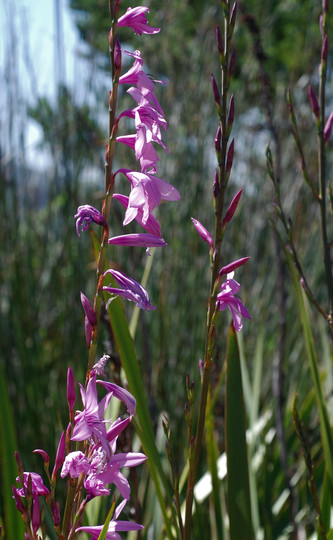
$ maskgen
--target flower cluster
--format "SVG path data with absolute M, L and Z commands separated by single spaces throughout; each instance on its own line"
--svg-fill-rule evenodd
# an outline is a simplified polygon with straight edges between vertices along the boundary
M 68 368 L 67 385 L 67 397 L 70 421 L 67 430 L 61 435 L 52 475 L 49 474 L 49 456 L 44 450 L 38 449 L 34 451 L 42 455 L 45 469 L 50 485 L 50 490 L 46 487 L 40 475 L 34 472 L 24 472 L 18 456 L 19 474 L 17 481 L 23 485 L 19 488 L 13 486 L 13 493 L 17 508 L 21 513 L 28 529 L 27 538 L 34 538 L 41 524 L 41 514 L 40 497 L 44 496 L 52 512 L 55 529 L 59 527 L 61 519 L 59 506 L 54 496 L 57 472 L 61 469 L 60 474 L 61 478 L 69 477 L 69 484 L 73 490 L 71 514 L 69 518 L 70 527 L 67 533 L 91 529 L 80 526 L 86 504 L 96 496 L 110 495 L 110 484 L 116 486 L 123 500 L 117 508 L 110 526 L 110 531 L 138 530 L 143 526 L 132 522 L 123 522 L 116 519 L 130 497 L 130 484 L 120 470 L 124 467 L 138 466 L 147 459 L 143 453 L 117 452 L 117 438 L 127 426 L 135 413 L 136 403 L 134 397 L 126 390 L 113 383 L 102 380 L 96 380 L 96 371 L 101 374 L 101 367 L 106 362 L 103 356 L 92 371 L 86 389 L 79 383 L 83 409 L 74 415 L 74 406 L 76 398 L 74 378 L 71 368 Z M 129 415 L 123 419 L 118 418 L 114 421 L 105 419 L 105 412 L 112 398 L 120 399 L 126 406 Z M 100 400 L 98 399 L 97 384 L 101 385 L 108 393 Z M 85 497 L 81 502 L 79 492 L 84 486 Z M 72 448 L 76 442 L 76 449 Z
M 143 69 L 143 59 L 139 49 L 133 52 L 123 51 L 118 46 L 117 51 L 117 65 L 120 70 L 122 52 L 133 59 L 133 63 L 127 72 L 119 76 L 118 84 L 123 85 L 132 85 L 126 90 L 136 103 L 135 107 L 121 112 L 115 121 L 117 128 L 120 120 L 125 117 L 134 119 L 135 133 L 126 135 L 121 135 L 116 138 L 117 143 L 125 144 L 134 150 L 136 159 L 140 166 L 140 171 L 135 171 L 125 168 L 118 169 L 114 174 L 114 178 L 121 174 L 130 182 L 130 192 L 129 197 L 119 193 L 113 193 L 113 198 L 119 201 L 125 209 L 124 227 L 135 219 L 146 232 L 116 236 L 108 239 L 108 244 L 124 246 L 139 246 L 147 248 L 148 255 L 150 247 L 163 247 L 167 245 L 161 235 L 161 228 L 152 211 L 164 200 L 175 201 L 180 200 L 180 195 L 177 189 L 169 183 L 156 176 L 159 158 L 154 143 L 168 151 L 162 140 L 162 131 L 166 130 L 167 124 L 163 111 L 154 92 L 155 84 L 161 82 L 150 78 Z M 111 274 L 114 278 L 124 288 L 105 286 L 104 290 L 112 294 L 112 298 L 118 295 L 135 302 L 139 308 L 149 310 L 153 308 L 146 292 L 135 280 L 118 271 L 108 271 L 104 275 Z M 133 29 L 139 36 L 143 33 L 152 34 L 159 32 L 160 28 L 152 28 L 147 23 L 145 12 L 149 12 L 148 8 L 141 6 L 136 8 L 129 8 L 125 14 L 118 19 L 117 26 L 127 26 Z M 89 223 L 93 222 L 107 228 L 104 218 L 95 208 L 89 205 L 79 206 L 75 216 L 77 232 L 87 229 Z M 87 343 L 91 334 L 92 321 L 90 321 L 85 307 L 86 317 L 88 322 Z
M 219 287 L 219 291 L 216 295 L 216 309 L 223 311 L 228 308 L 232 316 L 234 328 L 238 332 L 243 328 L 242 317 L 249 319 L 251 318 L 245 306 L 237 296 L 240 290 L 240 284 L 233 279 L 234 275 L 234 270 L 245 263 L 250 257 L 244 257 L 233 262 L 221 268 L 218 274 L 217 283 Z M 195 228 L 203 240 L 209 244 L 211 259 L 214 255 L 214 241 L 212 236 L 206 228 L 198 220 L 191 218 Z M 242 190 L 240 190 L 234 197 L 229 206 L 222 223 L 223 228 L 231 220 L 238 205 Z M 223 276 L 226 276 L 226 280 L 220 284 L 220 281 Z
M 21 487 L 13 486 L 13 493 L 16 505 L 24 520 L 27 539 L 36 540 L 47 536 L 39 497 L 44 497 L 53 518 L 54 528 L 59 538 L 71 538 L 81 531 L 89 533 L 92 538 L 98 538 L 103 526 L 81 526 L 86 504 L 93 498 L 110 494 L 113 485 L 117 490 L 121 499 L 108 526 L 107 539 L 120 539 L 118 531 L 140 530 L 143 526 L 133 522 L 118 520 L 119 516 L 130 497 L 130 484 L 121 471 L 123 467 L 136 467 L 146 460 L 145 454 L 129 452 L 124 453 L 117 451 L 117 439 L 130 422 L 135 413 L 136 405 L 135 399 L 127 390 L 105 380 L 104 367 L 108 358 L 105 354 L 96 364 L 96 348 L 90 345 L 97 342 L 100 314 L 96 306 L 103 291 L 110 294 L 109 303 L 117 295 L 134 302 L 140 309 L 154 310 L 147 292 L 137 281 L 114 269 L 105 270 L 105 250 L 108 245 L 146 247 L 148 255 L 150 247 L 163 247 L 167 245 L 161 234 L 161 227 L 153 213 L 154 209 L 164 200 L 176 201 L 181 198 L 176 188 L 156 175 L 159 158 L 155 144 L 168 151 L 161 134 L 168 128 L 163 111 L 154 93 L 156 82 L 144 72 L 141 52 L 122 51 L 115 31 L 117 27 L 130 27 L 137 35 L 158 33 L 160 29 L 149 26 L 146 15 L 150 10 L 144 6 L 128 8 L 125 14 L 119 16 L 119 5 L 122 0 L 111 0 L 112 25 L 109 35 L 109 42 L 113 79 L 113 87 L 110 93 L 110 108 L 113 112 L 110 124 L 109 143 L 106 149 L 106 170 L 109 181 L 101 212 L 91 205 L 86 204 L 79 206 L 75 215 L 77 236 L 93 223 L 103 228 L 102 241 L 98 258 L 98 274 L 95 298 L 93 305 L 81 291 L 81 301 L 85 315 L 85 332 L 89 355 L 85 387 L 79 383 L 83 410 L 74 411 L 76 397 L 74 376 L 70 367 L 67 376 L 67 399 L 69 410 L 69 424 L 61 436 L 52 473 L 49 472 L 50 457 L 43 449 L 34 450 L 42 456 L 49 487 L 45 486 L 42 477 L 34 472 L 25 472 L 18 454 L 16 456 Z M 135 219 L 145 232 L 109 237 L 109 219 L 110 209 L 106 202 L 112 200 L 110 195 L 125 208 L 124 227 Z M 133 149 L 139 170 L 122 168 L 112 173 L 114 146 L 122 143 Z M 128 85 L 127 93 L 133 98 L 135 105 L 116 116 L 117 85 Z M 126 405 L 128 416 L 112 420 L 106 417 L 108 407 L 112 399 L 118 399 Z M 67 500 L 63 510 L 57 502 L 55 492 L 58 470 L 62 479 L 67 479 Z M 129 196 L 113 192 L 115 179 L 122 175 L 129 182 Z M 118 126 L 126 117 L 134 120 L 134 133 L 117 137 Z M 122 53 L 134 60 L 127 73 L 121 74 Z M 98 397 L 97 384 L 107 392 L 103 398 Z

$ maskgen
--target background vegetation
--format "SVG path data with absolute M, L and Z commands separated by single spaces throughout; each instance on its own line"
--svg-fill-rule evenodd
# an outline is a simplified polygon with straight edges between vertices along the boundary
M 265 147 L 268 140 L 276 157 L 286 214 L 291 217 L 298 251 L 312 288 L 325 300 L 324 274 L 321 262 L 318 211 L 304 182 L 290 129 L 286 91 L 291 86 L 299 128 L 306 152 L 309 171 L 316 175 L 316 131 L 308 96 L 308 85 L 317 86 L 321 43 L 318 24 L 321 2 L 285 0 L 255 1 L 239 2 L 238 18 L 233 42 L 238 54 L 233 84 L 237 114 L 234 125 L 235 156 L 229 191 L 230 198 L 244 185 L 243 197 L 225 243 L 225 261 L 251 255 L 251 261 L 236 276 L 242 284 L 242 299 L 253 317 L 242 329 L 243 371 L 249 427 L 260 418 L 265 420 L 250 449 L 255 480 L 257 507 L 254 511 L 262 539 L 288 538 L 303 530 L 308 537 L 315 531 L 316 521 L 299 444 L 292 421 L 292 401 L 296 390 L 320 488 L 323 460 L 318 441 L 318 421 L 302 332 L 290 278 L 270 225 L 275 195 L 265 167 Z M 36 447 L 43 448 L 53 457 L 66 417 L 65 385 L 68 363 L 79 380 L 84 376 L 87 358 L 80 290 L 91 296 L 94 284 L 94 257 L 88 235 L 76 238 L 73 215 L 84 200 L 97 205 L 100 196 L 98 182 L 103 183 L 108 91 L 107 33 L 109 28 L 108 5 L 104 0 L 70 0 L 70 6 L 85 47 L 87 79 L 86 99 L 79 98 L 59 80 L 55 100 L 39 95 L 33 102 L 23 95 L 19 72 L 9 78 L 8 65 L 0 66 L 7 105 L 7 124 L 0 128 L 0 374 L 6 386 L 16 428 L 15 439 L 26 470 L 41 470 L 40 458 L 30 452 Z M 216 129 L 215 107 L 210 84 L 210 73 L 218 70 L 214 25 L 223 22 L 218 0 L 150 0 L 150 24 L 163 28 L 158 37 L 134 38 L 128 46 L 141 48 L 148 72 L 169 84 L 159 89 L 159 98 L 169 124 L 166 141 L 170 154 L 161 156 L 159 175 L 174 184 L 181 192 L 182 202 L 160 207 L 159 214 L 168 248 L 155 252 L 148 287 L 157 313 L 141 313 L 136 334 L 136 344 L 160 451 L 165 452 L 160 415 L 165 411 L 173 431 L 174 449 L 180 473 L 185 463 L 184 431 L 185 373 L 199 385 L 199 359 L 203 353 L 209 267 L 207 249 L 195 231 L 189 217 L 195 216 L 209 229 L 212 222 L 211 187 L 215 169 L 214 137 Z M 327 332 L 313 311 L 309 311 L 329 406 L 332 400 L 332 364 Z M 25 147 L 27 119 L 34 119 L 43 131 L 42 150 L 49 156 L 47 168 L 41 173 L 28 166 Z M 151 538 L 161 534 L 153 507 L 148 472 L 144 471 L 136 498 L 140 501 L 142 522 L 155 525 Z M 147 260 L 141 250 L 122 250 L 109 255 L 139 280 Z M 111 375 L 117 382 L 122 375 L 112 337 L 106 330 L 100 350 L 111 355 Z M 219 455 L 224 452 L 223 422 L 224 392 L 222 384 L 217 397 L 216 433 Z M 220 324 L 215 379 L 219 382 L 226 349 L 226 332 Z M 209 512 L 208 498 L 196 510 L 197 539 Z M 327 95 L 328 113 L 333 105 L 332 73 L 329 55 Z M 131 158 L 125 149 L 120 149 L 117 159 L 122 166 Z M 121 222 L 121 210 L 114 204 L 115 230 Z M 332 169 L 331 143 L 328 144 L 328 178 Z M 126 95 L 120 97 L 125 109 Z M 122 0 L 124 9 L 131 3 Z

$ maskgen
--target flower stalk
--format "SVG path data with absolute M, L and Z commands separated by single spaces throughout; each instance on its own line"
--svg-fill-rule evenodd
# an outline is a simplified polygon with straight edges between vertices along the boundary
M 218 169 L 215 174 L 213 189 L 213 196 L 215 221 L 213 238 L 197 220 L 192 220 L 198 232 L 203 239 L 210 244 L 211 277 L 207 316 L 205 348 L 203 360 L 202 381 L 196 433 L 189 451 L 189 473 L 187 490 L 184 532 L 183 540 L 190 540 L 191 534 L 191 525 L 194 488 L 207 419 L 211 374 L 215 353 L 215 319 L 219 309 L 224 309 L 217 300 L 221 279 L 224 274 L 223 270 L 233 269 L 246 262 L 247 258 L 227 265 L 221 270 L 221 251 L 223 239 L 227 224 L 231 219 L 235 211 L 242 191 L 236 194 L 223 219 L 224 200 L 233 160 L 234 148 L 234 140 L 229 145 L 229 140 L 234 117 L 234 99 L 232 95 L 228 105 L 228 92 L 235 65 L 235 53 L 230 54 L 230 43 L 235 25 L 237 2 L 222 1 L 224 17 L 224 25 L 223 34 L 217 26 L 216 32 L 217 48 L 220 61 L 221 73 L 221 92 L 212 74 L 211 80 L 214 99 L 219 118 L 219 122 L 215 140 L 215 148 L 218 164 Z M 236 314 L 232 307 L 232 303 L 227 305 L 235 318 Z M 231 303 L 237 300 L 232 297 Z M 239 317 L 240 312 L 236 311 Z

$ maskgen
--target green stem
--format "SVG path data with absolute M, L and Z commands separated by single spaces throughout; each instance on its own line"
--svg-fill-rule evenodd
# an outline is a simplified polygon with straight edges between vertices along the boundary
M 114 54 L 116 33 L 117 14 L 114 9 L 113 0 L 109 0 L 109 6 L 111 21 L 111 28 L 112 36 L 110 46 L 110 59 L 112 78 L 112 93 L 110 94 L 109 111 L 109 142 L 106 162 L 105 167 L 105 197 L 103 201 L 102 214 L 107 224 L 110 217 L 112 197 L 114 188 L 114 175 L 112 171 L 113 160 L 115 148 L 118 123 L 116 117 L 117 100 L 119 81 L 119 75 L 116 71 Z M 96 290 L 94 300 L 94 310 L 96 314 L 97 322 L 92 334 L 92 338 L 89 351 L 88 366 L 88 372 L 95 363 L 96 356 L 102 306 L 103 304 L 103 281 L 102 277 L 104 273 L 107 259 L 107 255 L 108 237 L 109 233 L 108 228 L 103 228 L 102 232 L 100 249 L 97 260 L 97 265 Z

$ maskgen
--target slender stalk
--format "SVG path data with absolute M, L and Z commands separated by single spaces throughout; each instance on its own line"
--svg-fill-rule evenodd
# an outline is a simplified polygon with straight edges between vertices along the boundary
M 194 492 L 194 487 L 203 440 L 207 406 L 213 361 L 214 335 L 214 321 L 216 312 L 217 280 L 221 264 L 221 249 L 223 238 L 222 216 L 225 191 L 229 175 L 226 171 L 227 146 L 229 137 L 227 123 L 227 98 L 229 82 L 229 44 L 232 32 L 230 32 L 230 10 L 231 0 L 222 3 L 224 11 L 224 34 L 223 53 L 221 63 L 221 101 L 219 115 L 219 123 L 221 131 L 221 147 L 218 153 L 219 179 L 217 192 L 214 196 L 215 222 L 214 249 L 211 261 L 211 275 L 210 294 L 207 315 L 206 337 L 203 372 L 196 434 L 193 446 L 190 450 L 188 488 L 187 486 L 184 535 L 184 540 L 190 540 L 191 531 L 192 508 Z
M 116 9 L 114 5 L 114 0 L 109 0 L 109 7 L 111 22 L 110 40 L 109 45 L 111 73 L 112 75 L 112 90 L 110 94 L 109 107 L 109 142 L 106 153 L 105 174 L 105 196 L 102 207 L 102 214 L 107 224 L 109 221 L 114 184 L 114 176 L 112 169 L 115 146 L 118 124 L 116 117 L 117 100 L 119 81 L 119 74 L 116 68 L 115 60 L 116 27 L 118 12 L 118 8 Z M 89 351 L 88 372 L 95 363 L 100 322 L 101 311 L 103 303 L 103 282 L 102 277 L 105 271 L 105 267 L 108 241 L 108 229 L 103 228 L 101 235 L 101 244 L 97 262 L 96 290 L 94 300 L 94 310 L 96 314 L 97 322 L 92 334 L 92 338 Z
M 330 257 L 330 248 L 327 235 L 326 208 L 326 157 L 324 136 L 323 132 L 325 123 L 325 93 L 327 66 L 327 56 L 322 50 L 322 55 L 320 68 L 319 99 L 320 115 L 317 124 L 318 154 L 319 197 L 322 244 L 326 279 L 329 299 L 329 325 L 332 326 L 333 292 L 333 278 Z M 323 24 L 323 50 L 326 38 L 327 41 L 326 30 L 326 24 Z M 323 19 L 325 22 L 325 13 Z

